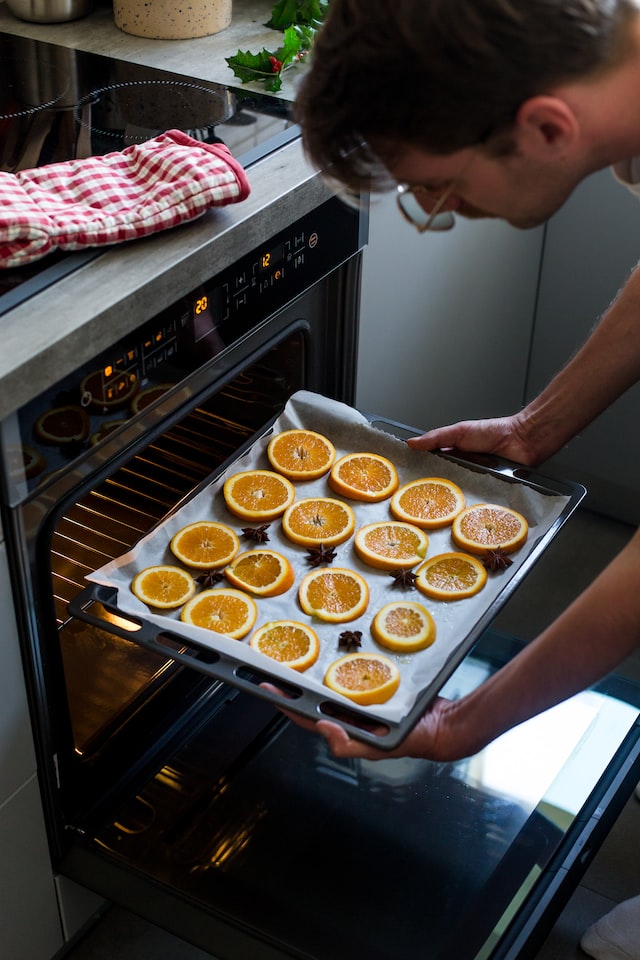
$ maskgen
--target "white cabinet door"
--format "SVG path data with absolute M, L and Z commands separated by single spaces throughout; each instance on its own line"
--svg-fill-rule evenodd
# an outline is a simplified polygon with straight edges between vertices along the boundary
M 369 245 L 364 252 L 357 392 L 357 406 L 366 412 L 383 415 L 423 429 L 463 419 L 508 414 L 522 405 L 544 230 L 518 231 L 499 221 L 469 222 L 459 218 L 454 229 L 448 233 L 420 235 L 402 219 L 392 194 L 372 198 Z
M 49 858 L 38 785 L 35 775 L 0 808 L 0 944 L 2 957 L 12 960 L 48 960 L 61 948 L 63 940 L 53 878 Z
M 3 627 L 0 633 L 0 653 L 2 660 L 2 669 L 0 673 L 0 806 L 34 774 L 36 765 L 17 630 L 14 613 L 6 550 L 6 546 L 0 542 L 0 607 Z
M 549 222 L 546 235 L 538 305 L 535 321 L 527 399 L 536 395 L 587 338 L 597 319 L 609 304 L 640 257 L 640 203 L 616 181 L 608 169 L 591 176 L 581 184 L 564 207 Z M 640 523 L 640 458 L 637 447 L 637 427 L 640 417 L 640 385 L 636 385 L 544 466 L 548 472 L 584 483 L 588 490 L 587 502 L 593 509 L 632 523 Z

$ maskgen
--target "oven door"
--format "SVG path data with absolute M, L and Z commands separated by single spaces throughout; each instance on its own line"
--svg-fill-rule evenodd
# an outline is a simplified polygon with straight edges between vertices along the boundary
M 262 702 L 229 691 L 223 705 L 194 724 L 190 736 L 156 773 L 101 818 L 82 824 L 60 865 L 62 872 L 224 960 L 247 956 L 260 960 L 350 960 L 355 957 L 384 960 L 418 956 L 434 960 L 533 957 L 640 775 L 639 686 L 611 679 L 599 689 L 581 695 L 512 732 L 475 757 L 449 765 L 411 759 L 335 760 L 322 740 L 285 721 Z M 451 678 L 445 693 L 456 697 L 487 677 L 520 648 L 514 639 L 488 632 Z

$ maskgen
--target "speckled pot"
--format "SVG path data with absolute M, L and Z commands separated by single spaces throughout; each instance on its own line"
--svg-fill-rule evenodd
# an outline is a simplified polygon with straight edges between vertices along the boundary
M 232 14 L 232 0 L 171 0 L 114 0 L 114 18 L 116 26 L 124 32 L 136 36 L 155 39 L 185 39 L 205 36 L 218 33 L 230 25 Z

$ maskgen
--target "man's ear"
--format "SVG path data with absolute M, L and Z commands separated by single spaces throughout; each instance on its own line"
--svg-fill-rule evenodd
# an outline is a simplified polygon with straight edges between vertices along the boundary
M 579 135 L 579 122 L 572 108 L 562 98 L 546 95 L 539 95 L 529 99 L 522 103 L 516 115 L 515 128 L 518 142 L 522 150 L 531 155 L 538 154 L 548 156 L 552 153 L 557 155 L 563 153 L 575 143 Z

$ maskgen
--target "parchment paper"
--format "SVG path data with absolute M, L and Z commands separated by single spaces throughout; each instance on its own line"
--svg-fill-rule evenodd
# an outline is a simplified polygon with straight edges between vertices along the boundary
M 427 452 L 414 451 L 403 442 L 372 426 L 359 412 L 348 406 L 306 391 L 295 393 L 270 431 L 215 481 L 137 543 L 134 548 L 86 579 L 118 589 L 117 608 L 165 628 L 170 620 L 171 631 L 268 673 L 315 692 L 339 705 L 397 723 L 406 716 L 418 696 L 436 678 L 452 654 L 525 561 L 536 541 L 549 530 L 568 502 L 568 497 L 546 494 L 525 485 L 464 467 Z M 135 574 L 149 565 L 177 562 L 169 550 L 170 539 L 181 527 L 198 520 L 217 520 L 228 524 L 239 534 L 243 551 L 261 546 L 242 537 L 241 527 L 254 525 L 234 517 L 223 502 L 222 489 L 226 477 L 241 470 L 270 468 L 265 450 L 272 433 L 296 427 L 310 428 L 325 434 L 335 445 L 338 457 L 350 452 L 378 452 L 396 464 L 401 484 L 425 476 L 444 476 L 460 485 L 468 503 L 489 502 L 510 506 L 523 514 L 530 525 L 527 543 L 511 557 L 514 565 L 502 571 L 489 573 L 486 586 L 474 597 L 453 601 L 431 600 L 415 589 L 396 588 L 390 575 L 363 564 L 354 552 L 353 539 L 337 547 L 333 567 L 347 567 L 362 573 L 370 586 L 370 602 L 363 617 L 345 624 L 327 624 L 303 614 L 297 600 L 297 584 L 310 569 L 305 548 L 291 543 L 281 532 L 280 519 L 270 523 L 268 548 L 284 553 L 292 561 L 297 583 L 281 597 L 255 598 L 259 610 L 256 628 L 268 621 L 284 618 L 310 622 L 320 638 L 321 650 L 317 663 L 303 673 L 297 673 L 248 647 L 248 637 L 240 642 L 181 622 L 178 611 L 155 613 L 137 599 L 129 587 Z M 327 665 L 347 651 L 338 645 L 339 634 L 345 629 L 362 631 L 361 651 L 380 651 L 397 662 L 401 673 L 400 688 L 388 703 L 370 708 L 358 707 L 322 685 Z M 377 610 L 395 599 L 409 599 L 422 603 L 435 618 L 437 633 L 433 646 L 413 654 L 395 654 L 379 647 L 370 634 L 370 624 Z M 349 501 L 356 515 L 356 527 L 390 517 L 389 501 L 373 504 Z M 335 496 L 325 478 L 296 484 L 297 499 L 314 496 Z M 448 529 L 429 531 L 428 556 L 456 549 Z

